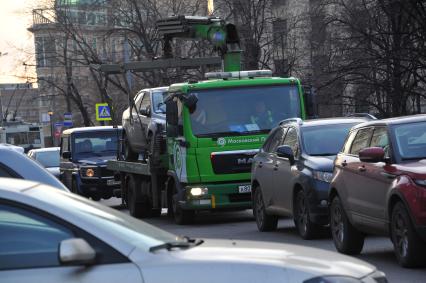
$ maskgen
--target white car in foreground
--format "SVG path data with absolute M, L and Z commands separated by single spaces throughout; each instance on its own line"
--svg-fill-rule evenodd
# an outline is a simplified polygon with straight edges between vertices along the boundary
M 242 282 L 246 283 L 255 282 L 339 282 L 343 283 L 366 282 L 387 282 L 384 274 L 365 262 L 335 253 L 305 247 L 258 242 L 245 242 L 221 240 L 196 240 L 178 237 L 117 211 L 81 197 L 33 182 L 11 179 L 0 179 L 0 278 L 2 283 L 13 282 L 42 282 L 46 283 L 85 282 L 120 283 L 155 282 L 163 283 Z

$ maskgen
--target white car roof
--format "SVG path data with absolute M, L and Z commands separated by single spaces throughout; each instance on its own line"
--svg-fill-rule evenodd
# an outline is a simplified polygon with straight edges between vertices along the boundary
M 0 148 L 2 148 L 16 151 L 20 153 L 24 153 L 25 151 L 23 147 L 10 144 L 6 144 L 2 143 L 1 145 L 0 143 Z

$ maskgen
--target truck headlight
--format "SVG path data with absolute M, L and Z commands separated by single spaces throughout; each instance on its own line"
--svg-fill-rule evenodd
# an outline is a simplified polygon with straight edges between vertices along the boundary
M 190 194 L 193 196 L 200 196 L 208 194 L 208 188 L 195 187 L 190 189 Z
M 92 168 L 88 168 L 87 170 L 86 168 L 85 175 L 88 177 L 94 177 L 95 173 L 95 172 Z
M 333 175 L 334 174 L 330 172 L 316 171 L 314 169 L 313 174 L 313 178 L 317 180 L 329 183 L 331 182 Z

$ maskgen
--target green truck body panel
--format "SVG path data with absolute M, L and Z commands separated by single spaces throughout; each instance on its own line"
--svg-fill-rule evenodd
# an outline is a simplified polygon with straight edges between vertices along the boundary
M 202 209 L 251 208 L 250 194 L 241 194 L 239 188 L 250 185 L 250 172 L 216 174 L 213 167 L 212 154 L 224 154 L 228 152 L 253 151 L 259 150 L 266 139 L 268 133 L 209 137 L 196 137 L 193 133 L 189 109 L 182 104 L 181 118 L 183 129 L 183 137 L 167 137 L 169 161 L 169 169 L 175 173 L 185 190 L 185 199 L 179 201 L 183 209 Z M 266 92 L 269 86 L 297 86 L 301 119 L 306 119 L 302 90 L 299 80 L 294 78 L 269 78 L 252 78 L 202 81 L 197 83 L 182 83 L 171 85 L 168 93 L 180 93 L 184 95 L 198 90 L 227 89 L 237 89 L 249 87 L 262 87 Z M 190 194 L 190 188 L 208 188 L 208 193 L 204 195 L 195 197 Z M 186 141 L 185 146 L 180 146 L 180 141 Z M 259 99 L 262 100 L 262 93 L 259 93 Z

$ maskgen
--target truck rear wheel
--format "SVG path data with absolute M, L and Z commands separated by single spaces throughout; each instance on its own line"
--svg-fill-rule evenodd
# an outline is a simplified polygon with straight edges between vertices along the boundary
M 127 203 L 130 214 L 134 217 L 139 218 L 145 218 L 151 216 L 152 206 L 151 202 L 148 196 L 140 194 L 139 190 L 141 189 L 138 185 L 138 183 L 141 183 L 142 186 L 146 182 L 138 182 L 139 180 L 135 176 L 131 175 L 128 180 L 127 197 Z

